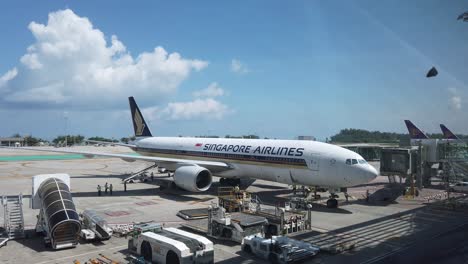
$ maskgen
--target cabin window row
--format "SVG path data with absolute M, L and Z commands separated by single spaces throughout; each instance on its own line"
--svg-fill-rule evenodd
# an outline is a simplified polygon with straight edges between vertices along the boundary
M 344 162 L 348 165 L 362 164 L 366 164 L 367 162 L 363 159 L 346 159 L 346 162 Z

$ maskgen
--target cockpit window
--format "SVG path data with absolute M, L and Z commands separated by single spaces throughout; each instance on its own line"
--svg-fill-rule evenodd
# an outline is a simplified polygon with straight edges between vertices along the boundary
M 355 165 L 353 164 L 358 164 L 358 163 L 357 159 L 352 159 L 352 164 Z
M 351 159 L 346 159 L 346 163 L 347 165 L 351 165 Z
M 367 163 L 364 159 L 360 159 L 358 160 L 359 164 L 366 164 Z

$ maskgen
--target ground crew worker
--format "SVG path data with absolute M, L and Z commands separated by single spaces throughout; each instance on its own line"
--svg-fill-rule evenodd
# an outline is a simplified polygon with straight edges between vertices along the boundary
M 369 194 L 370 196 L 369 191 L 367 188 L 366 193 L 366 202 L 369 202 Z
M 124 181 L 124 192 L 128 191 L 127 190 L 127 181 Z
M 344 193 L 346 200 L 346 202 L 349 202 L 349 196 L 347 192 Z
M 108 184 L 106 181 L 104 188 L 105 186 L 105 194 L 109 193 L 108 192 Z
M 154 174 L 155 173 L 151 172 L 151 180 L 153 183 L 154 179 Z
M 111 184 L 109 186 L 110 194 L 112 197 L 113 191 L 113 185 Z
M 98 192 L 98 196 L 101 196 L 101 187 L 99 184 L 97 187 Z

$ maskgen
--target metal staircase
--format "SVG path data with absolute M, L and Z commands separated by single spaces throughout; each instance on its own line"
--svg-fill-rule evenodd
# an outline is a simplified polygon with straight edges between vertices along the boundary
M 9 239 L 25 238 L 24 227 L 24 221 L 22 203 L 22 194 L 16 196 L 2 196 L 2 203 L 4 207 L 4 227 Z

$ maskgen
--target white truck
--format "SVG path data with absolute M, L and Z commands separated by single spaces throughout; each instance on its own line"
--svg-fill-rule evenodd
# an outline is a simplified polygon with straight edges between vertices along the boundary
M 204 237 L 197 235 L 175 228 L 162 228 L 156 229 L 154 227 L 152 231 L 134 233 L 128 242 L 128 247 L 129 251 L 143 257 L 146 261 L 154 263 L 181 264 L 195 263 L 198 264 L 210 264 L 214 263 L 214 254 L 213 243 Z
M 269 239 L 256 236 L 249 236 L 244 238 L 242 245 L 242 251 L 253 254 L 272 263 L 289 263 L 301 261 L 313 257 L 319 253 L 320 249 L 308 243 L 281 236 L 273 236 Z

